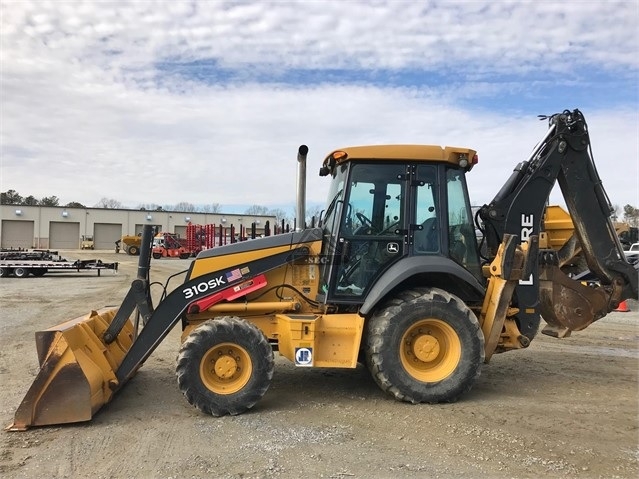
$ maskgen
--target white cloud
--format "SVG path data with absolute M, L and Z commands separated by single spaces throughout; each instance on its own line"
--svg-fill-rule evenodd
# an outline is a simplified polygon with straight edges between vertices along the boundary
M 202 59 L 215 58 L 225 65 L 260 63 L 304 68 L 353 67 L 381 68 L 420 67 L 509 73 L 539 69 L 565 71 L 576 63 L 596 65 L 601 68 L 620 66 L 637 67 L 637 2 L 423 2 L 401 1 L 368 3 L 333 1 L 311 2 L 146 2 L 104 3 L 26 2 L 4 2 L 3 29 L 4 49 L 21 56 L 42 41 L 59 54 L 99 62 L 121 61 L 128 66 L 170 58 Z M 103 54 L 121 51 L 122 56 L 118 61 Z
M 634 2 L 457 2 L 435 3 L 411 2 L 244 2 L 134 2 L 128 3 L 2 2 L 2 17 L 0 142 L 2 190 L 14 189 L 24 195 L 59 196 L 63 202 L 78 201 L 91 206 L 106 195 L 133 207 L 141 203 L 294 204 L 297 147 L 302 143 L 310 145 L 308 201 L 322 202 L 327 184 L 315 174 L 325 153 L 342 146 L 367 143 L 429 143 L 468 146 L 479 149 L 480 165 L 469 175 L 475 204 L 489 201 L 517 163 L 525 158 L 546 128 L 516 105 L 506 114 L 498 102 L 499 92 L 517 93 L 530 75 L 537 82 L 570 81 L 573 77 L 544 76 L 543 72 L 586 71 L 594 65 L 637 79 L 637 11 Z M 166 77 L 156 66 L 203 59 L 250 74 L 249 68 L 279 69 L 284 76 L 290 68 L 394 69 L 418 67 L 441 75 L 448 84 L 401 88 L 340 81 L 309 85 L 238 83 L 204 85 L 178 76 Z M 637 196 L 637 101 L 634 97 L 623 110 L 604 104 L 595 111 L 584 111 L 591 127 L 596 159 L 613 202 L 639 204 Z M 459 102 L 480 95 L 495 99 L 494 109 L 474 110 Z M 555 98 L 559 109 L 576 107 L 569 98 Z M 507 75 L 495 83 L 494 73 Z

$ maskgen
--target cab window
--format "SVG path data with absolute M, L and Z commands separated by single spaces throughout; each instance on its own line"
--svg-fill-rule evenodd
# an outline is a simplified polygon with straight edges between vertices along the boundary
M 482 278 L 474 226 L 464 176 L 460 170 L 448 168 L 446 176 L 448 211 L 448 245 L 450 258 L 467 269 L 480 280 Z
M 417 178 L 415 217 L 414 250 L 415 254 L 430 254 L 440 252 L 439 229 L 439 223 L 440 219 L 438 215 L 439 203 L 437 193 L 437 171 L 436 167 L 429 165 L 420 165 L 417 169 Z

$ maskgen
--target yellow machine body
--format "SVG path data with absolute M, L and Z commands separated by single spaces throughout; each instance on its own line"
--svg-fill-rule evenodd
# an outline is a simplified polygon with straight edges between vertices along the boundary
M 185 281 L 153 306 L 149 273 L 152 254 L 152 227 L 145 226 L 141 237 L 124 237 L 121 241 L 129 254 L 139 254 L 138 274 L 119 308 L 96 311 L 35 334 L 41 370 L 19 407 L 10 430 L 89 420 L 133 375 L 177 323 L 182 323 L 182 337 L 176 364 L 178 386 L 191 405 L 212 416 L 237 415 L 251 408 L 266 392 L 273 376 L 275 351 L 299 367 L 353 368 L 363 356 L 379 387 L 397 399 L 414 403 L 452 402 L 467 392 L 478 378 L 482 364 L 494 354 L 527 347 L 537 332 L 542 315 L 548 325 L 542 332 L 560 338 L 587 327 L 629 297 L 637 297 L 637 271 L 625 259 L 609 215 L 605 195 L 588 152 L 587 130 L 580 111 L 552 116 L 550 128 L 527 162 L 520 164 L 489 205 L 483 205 L 474 217 L 482 220 L 489 261 L 482 266 L 464 175 L 478 162 L 475 150 L 427 145 L 382 145 L 345 148 L 332 152 L 321 165 L 320 176 L 331 176 L 331 192 L 319 226 L 201 251 L 186 272 Z M 580 254 L 601 285 L 591 288 L 569 277 L 564 270 Z M 544 207 L 555 178 L 559 183 L 573 217 L 557 206 Z M 298 180 L 298 214 L 304 220 L 303 181 Z M 301 172 L 308 148 L 303 144 L 297 153 Z
M 183 341 L 192 330 L 207 320 L 218 316 L 229 315 L 238 316 L 256 325 L 268 339 L 276 343 L 280 354 L 298 365 L 312 367 L 355 367 L 360 346 L 364 318 L 358 314 L 327 314 L 321 305 L 311 306 L 304 300 L 300 292 L 306 297 L 315 297 L 319 288 L 319 256 L 321 248 L 321 240 L 301 244 L 309 248 L 310 255 L 302 260 L 278 267 L 266 273 L 266 290 L 271 285 L 291 285 L 294 289 L 274 289 L 265 293 L 258 290 L 234 302 L 220 302 L 202 312 L 187 316 L 187 324 L 182 335 Z M 214 270 L 229 268 L 242 264 L 249 264 L 263 257 L 289 251 L 292 246 L 287 245 L 264 249 L 259 249 L 208 258 L 196 259 L 192 268 L 191 277 L 197 277 Z M 299 361 L 295 353 L 301 349 L 305 350 L 305 360 Z

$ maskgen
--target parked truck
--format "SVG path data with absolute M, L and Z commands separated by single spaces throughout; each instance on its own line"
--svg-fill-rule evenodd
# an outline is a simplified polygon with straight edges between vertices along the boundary
M 81 240 L 81 249 L 83 250 L 88 249 L 93 250 L 95 246 L 94 243 L 94 239 L 92 235 L 82 235 Z
M 152 247 L 152 255 L 154 259 L 169 258 L 174 258 L 187 259 L 192 256 L 192 252 L 188 247 L 185 240 L 180 239 L 177 235 L 163 232 L 154 236 Z
M 121 239 L 116 241 L 115 253 L 119 253 L 121 249 L 127 253 L 127 254 L 136 256 L 140 254 L 141 241 L 141 233 L 137 235 L 124 235 Z

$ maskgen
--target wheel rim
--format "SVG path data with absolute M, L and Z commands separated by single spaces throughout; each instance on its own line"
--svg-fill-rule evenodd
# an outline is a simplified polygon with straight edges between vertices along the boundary
M 17 268 L 15 269 L 14 270 L 14 276 L 19 277 L 24 277 L 28 275 L 27 270 L 26 270 L 22 268 Z
M 435 382 L 443 380 L 453 373 L 460 361 L 462 351 L 460 339 L 454 329 L 443 321 L 436 319 L 427 319 L 416 322 L 403 335 L 401 342 L 400 355 L 401 362 L 407 372 L 416 379 L 423 382 Z
M 211 347 L 203 357 L 200 364 L 200 376 L 206 387 L 215 393 L 220 394 L 232 394 L 237 392 L 243 388 L 248 382 L 251 376 L 252 368 L 250 357 L 247 351 L 236 344 L 230 343 L 224 343 Z

